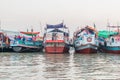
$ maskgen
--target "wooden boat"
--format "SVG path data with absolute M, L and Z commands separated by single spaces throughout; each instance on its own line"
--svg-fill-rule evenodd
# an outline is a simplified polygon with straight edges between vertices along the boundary
M 81 29 L 80 29 L 74 33 L 74 37 L 73 41 L 74 39 L 74 43 L 75 51 L 78 53 L 97 53 L 98 45 L 97 35 L 97 31 L 95 30 L 96 29 L 88 26 L 87 26 L 85 27 Z
M 115 53 L 119 54 L 120 52 L 120 35 L 118 30 L 118 32 L 112 31 L 99 31 L 99 47 L 100 51 L 101 51 L 105 53 Z M 110 25 L 109 27 L 111 27 Z
M 44 44 L 45 52 L 48 53 L 57 53 L 55 54 L 60 53 L 68 53 L 69 47 L 69 31 L 67 27 L 65 27 L 65 26 L 62 22 L 61 24 L 53 25 L 47 25 L 46 30 L 45 28 L 44 40 Z
M 39 51 L 43 48 L 42 43 L 43 42 L 42 38 L 40 39 L 37 38 L 41 38 L 36 36 L 40 33 L 38 32 L 22 32 L 24 31 L 20 32 L 20 35 L 14 37 L 14 40 L 12 40 L 10 46 L 12 47 L 13 51 L 17 52 L 30 51 Z

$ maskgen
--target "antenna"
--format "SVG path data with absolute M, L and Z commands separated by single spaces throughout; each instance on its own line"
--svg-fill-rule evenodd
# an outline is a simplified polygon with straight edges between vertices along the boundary
M 96 25 L 94 21 L 93 25 L 95 29 L 96 27 Z
M 0 31 L 1 29 L 1 19 L 0 21 Z

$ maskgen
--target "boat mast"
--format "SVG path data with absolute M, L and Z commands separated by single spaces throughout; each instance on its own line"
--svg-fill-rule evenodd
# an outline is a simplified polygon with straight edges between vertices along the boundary
M 41 21 L 40 23 L 40 28 L 41 36 L 43 34 L 42 30 Z
M 109 34 L 110 36 L 110 27 L 109 20 L 107 20 L 107 25 Z
M 95 21 L 93 24 L 95 30 L 96 28 L 96 26 Z
M 118 33 L 119 35 L 119 26 L 120 28 L 119 24 L 120 23 L 117 23 Z

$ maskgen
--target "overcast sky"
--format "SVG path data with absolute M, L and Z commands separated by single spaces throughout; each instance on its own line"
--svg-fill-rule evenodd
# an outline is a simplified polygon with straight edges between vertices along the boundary
M 30 30 L 31 27 L 33 27 L 35 31 L 40 31 L 40 23 L 44 28 L 46 23 L 51 24 L 56 24 L 61 23 L 64 19 L 64 23 L 70 28 L 71 33 L 76 30 L 77 27 L 83 27 L 87 25 L 88 25 L 92 26 L 94 22 L 95 23 L 98 29 L 103 29 L 106 27 L 107 23 L 107 21 L 109 21 L 111 25 L 116 25 L 120 24 L 120 0 L 0 0 L 0 17 L 2 29 L 12 30 L 17 31 L 26 31 L 27 27 Z

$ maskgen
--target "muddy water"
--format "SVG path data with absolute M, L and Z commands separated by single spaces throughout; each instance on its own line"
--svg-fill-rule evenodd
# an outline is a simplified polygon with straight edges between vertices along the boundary
M 2 53 L 1 51 L 0 56 L 0 80 L 102 80 L 100 79 L 106 80 L 110 79 L 111 80 L 116 80 L 116 79 L 120 80 L 120 55 L 116 54 L 99 53 L 95 54 L 72 54 L 74 53 L 68 54 L 53 54 L 37 53 Z

